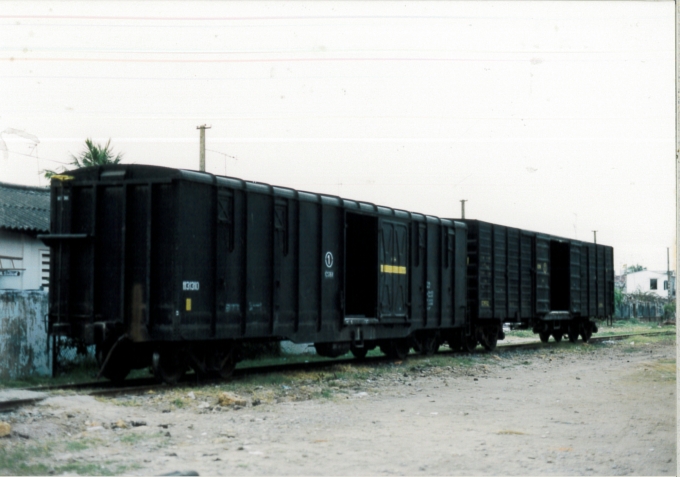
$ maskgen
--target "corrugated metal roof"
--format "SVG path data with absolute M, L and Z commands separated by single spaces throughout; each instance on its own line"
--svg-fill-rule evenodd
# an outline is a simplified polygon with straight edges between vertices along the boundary
M 50 224 L 50 187 L 32 187 L 0 182 L 0 228 L 5 229 L 41 232 L 48 232 Z

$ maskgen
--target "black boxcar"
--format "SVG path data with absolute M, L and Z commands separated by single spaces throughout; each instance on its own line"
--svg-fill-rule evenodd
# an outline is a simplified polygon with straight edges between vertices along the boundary
M 115 165 L 76 170 L 52 180 L 51 234 L 42 238 L 52 246 L 49 320 L 50 332 L 81 339 L 96 346 L 103 376 L 122 380 L 131 368 L 152 365 L 160 380 L 175 381 L 186 367 L 228 375 L 235 365 L 237 344 L 246 341 L 290 339 L 295 342 L 314 342 L 320 355 L 337 356 L 351 350 L 359 357 L 378 345 L 387 355 L 403 357 L 412 347 L 431 354 L 443 340 L 458 343 L 475 331 L 466 312 L 467 228 L 464 223 L 328 196 L 191 171 L 139 165 Z
M 614 273 L 612 247 L 553 236 L 480 221 L 463 219 L 468 227 L 468 267 L 467 308 L 472 322 L 486 325 L 513 323 L 521 327 L 531 327 L 546 342 L 552 334 L 558 342 L 565 333 L 574 342 L 580 333 L 586 341 L 596 328 L 589 318 L 610 318 L 614 313 L 613 292 Z

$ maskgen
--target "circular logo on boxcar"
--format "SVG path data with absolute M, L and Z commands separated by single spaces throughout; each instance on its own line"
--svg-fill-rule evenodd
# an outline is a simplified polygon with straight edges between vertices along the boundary
M 330 251 L 325 254 L 325 263 L 327 267 L 327 268 L 331 268 L 333 264 L 333 256 L 331 252 Z

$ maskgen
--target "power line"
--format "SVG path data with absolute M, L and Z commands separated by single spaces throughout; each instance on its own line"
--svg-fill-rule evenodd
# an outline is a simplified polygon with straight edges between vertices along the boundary
M 11 155 L 12 154 L 17 154 L 33 158 L 40 160 L 45 160 L 49 161 L 66 165 L 71 165 L 71 163 L 67 162 L 60 161 L 52 159 L 27 154 L 14 151 L 9 151 Z

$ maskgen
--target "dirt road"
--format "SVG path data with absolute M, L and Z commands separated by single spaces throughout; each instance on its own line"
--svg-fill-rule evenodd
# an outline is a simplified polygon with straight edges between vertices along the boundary
M 297 384 L 264 383 L 253 387 L 187 388 L 132 398 L 98 400 L 85 396 L 57 396 L 8 417 L 15 434 L 1 441 L 5 458 L 20 449 L 31 463 L 52 472 L 125 473 L 143 476 L 190 470 L 207 475 L 677 475 L 676 420 L 675 339 L 658 342 L 612 342 L 602 345 L 554 345 L 532 352 L 488 354 L 477 353 L 462 363 L 450 358 L 452 366 L 430 366 L 423 358 L 369 368 L 357 380 L 302 376 Z M 216 406 L 218 394 L 228 388 L 248 398 L 246 407 Z M 38 444 L 49 447 L 45 454 L 28 452 Z

